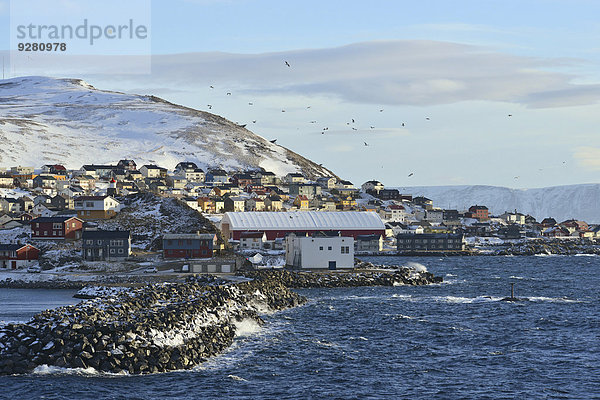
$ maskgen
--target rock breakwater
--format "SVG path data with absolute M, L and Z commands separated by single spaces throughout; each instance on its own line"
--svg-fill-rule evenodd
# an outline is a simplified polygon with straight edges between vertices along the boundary
M 355 267 L 363 270 L 332 272 L 304 272 L 284 270 L 260 270 L 241 272 L 243 276 L 255 279 L 266 279 L 275 280 L 289 288 L 323 288 L 344 287 L 377 286 L 418 285 L 423 285 L 442 282 L 443 278 L 435 276 L 431 273 L 426 271 L 417 271 L 413 268 L 405 267 L 393 267 L 379 266 L 365 262 L 358 262 Z
M 221 352 L 233 342 L 236 330 L 236 324 L 248 318 L 262 325 L 259 312 L 279 310 L 305 303 L 305 299 L 275 281 L 257 280 L 221 286 L 208 286 L 191 278 L 188 282 L 156 284 L 121 292 L 114 296 L 85 301 L 76 305 L 47 310 L 34 316 L 30 322 L 23 324 L 9 324 L 0 329 L 0 374 L 20 374 L 30 372 L 40 365 L 51 365 L 70 368 L 93 368 L 100 371 L 136 374 L 154 373 L 180 369 L 188 369 Z
M 185 283 L 160 283 L 120 290 L 96 291 L 100 297 L 69 306 L 44 311 L 34 316 L 30 322 L 22 324 L 10 324 L 0 328 L 0 374 L 21 374 L 31 372 L 38 366 L 49 365 L 70 368 L 89 368 L 114 373 L 145 374 L 192 368 L 231 345 L 234 339 L 238 324 L 248 319 L 262 325 L 261 313 L 280 310 L 303 304 L 307 300 L 289 289 L 316 287 L 418 285 L 441 282 L 429 272 L 403 267 L 397 269 L 326 273 L 274 270 L 247 271 L 234 282 L 208 276 L 190 276 Z M 367 263 L 363 267 L 373 266 Z

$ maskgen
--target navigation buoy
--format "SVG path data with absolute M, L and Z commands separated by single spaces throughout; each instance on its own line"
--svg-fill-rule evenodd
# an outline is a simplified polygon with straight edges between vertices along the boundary
M 515 297 L 514 292 L 514 284 L 515 283 L 511 282 L 511 295 L 512 296 L 503 298 L 499 301 L 514 301 L 512 302 L 519 301 L 529 301 L 529 299 L 527 298 L 521 298 Z

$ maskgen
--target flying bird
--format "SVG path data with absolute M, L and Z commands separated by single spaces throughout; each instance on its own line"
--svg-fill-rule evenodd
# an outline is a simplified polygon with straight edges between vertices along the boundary
M 379 112 L 383 112 L 385 110 L 381 109 L 380 108 Z
M 411 172 L 408 176 L 409 177 L 413 176 L 415 174 Z
M 209 87 L 212 89 L 215 87 L 211 85 Z
M 370 129 L 375 129 L 375 127 L 374 126 L 370 126 Z
M 286 112 L 283 108 L 281 112 Z
M 404 121 L 401 125 L 403 128 L 405 125 Z
M 288 61 L 285 61 L 285 65 L 289 67 L 291 67 L 291 66 Z
M 430 118 L 428 117 L 426 117 L 426 120 L 430 120 Z
M 253 103 L 251 102 L 249 102 L 248 105 L 253 105 Z
M 367 142 L 364 142 L 364 146 L 368 146 Z
M 275 144 L 277 140 L 278 139 L 272 139 L 274 140 L 270 140 L 270 144 L 271 143 Z
M 312 120 L 314 121 L 310 121 L 310 123 L 315 123 L 318 121 Z
M 226 95 L 231 95 L 231 92 L 227 92 Z
M 508 117 L 512 117 L 512 114 L 508 114 Z
M 209 104 L 207 105 L 209 109 L 212 109 L 212 105 Z
M 252 123 L 256 123 L 256 120 L 253 120 Z
M 352 130 L 356 131 L 357 129 L 358 128 L 352 127 Z
M 355 123 L 355 121 L 356 120 L 352 119 L 352 123 Z

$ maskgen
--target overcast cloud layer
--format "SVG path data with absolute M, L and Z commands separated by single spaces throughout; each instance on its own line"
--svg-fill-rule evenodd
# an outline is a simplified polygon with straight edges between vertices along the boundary
M 418 40 L 395 40 L 363 42 L 335 48 L 301 50 L 260 54 L 190 53 L 170 55 L 156 55 L 152 57 L 152 74 L 119 76 L 121 71 L 127 70 L 127 57 L 99 59 L 95 57 L 85 59 L 73 57 L 66 63 L 64 55 L 51 59 L 36 61 L 35 66 L 22 66 L 19 75 L 35 74 L 64 76 L 70 69 L 74 75 L 89 74 L 128 80 L 130 85 L 137 83 L 142 87 L 164 86 L 168 91 L 177 88 L 188 89 L 196 85 L 228 85 L 252 94 L 323 95 L 334 95 L 347 102 L 389 105 L 436 105 L 475 100 L 510 102 L 536 108 L 571 106 L 596 103 L 600 97 L 600 84 L 573 84 L 575 77 L 558 71 L 562 68 L 578 64 L 577 60 L 547 59 L 509 55 L 474 46 L 445 42 Z M 94 66 L 101 66 L 103 73 L 94 72 Z

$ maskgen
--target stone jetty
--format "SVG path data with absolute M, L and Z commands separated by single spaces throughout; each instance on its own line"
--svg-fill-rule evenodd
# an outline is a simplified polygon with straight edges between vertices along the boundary
M 25 324 L 8 324 L 0 329 L 0 374 L 26 374 L 42 364 L 70 368 L 89 368 L 112 373 L 144 374 L 192 368 L 224 350 L 233 343 L 238 323 L 249 320 L 262 325 L 261 313 L 286 309 L 303 304 L 306 299 L 288 288 L 392 285 L 405 284 L 418 285 L 442 281 L 428 273 L 401 268 L 388 271 L 366 271 L 342 273 L 308 273 L 274 270 L 252 271 L 246 272 L 234 282 L 208 276 L 190 276 L 185 283 L 157 283 L 115 292 L 110 295 L 85 301 L 78 304 L 41 312 Z

